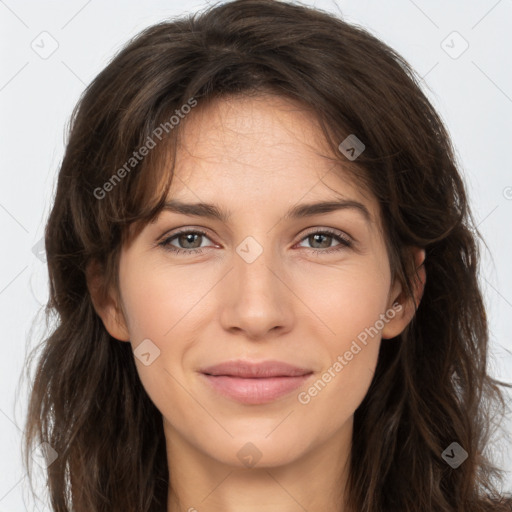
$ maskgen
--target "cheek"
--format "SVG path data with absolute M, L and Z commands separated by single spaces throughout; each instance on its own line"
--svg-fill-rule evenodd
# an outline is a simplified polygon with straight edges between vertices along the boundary
M 332 302 L 325 303 L 324 316 L 335 336 L 330 334 L 317 339 L 324 344 L 321 348 L 326 355 L 323 368 L 308 388 L 303 389 L 298 401 L 304 409 L 305 421 L 314 424 L 314 418 L 322 418 L 323 435 L 328 436 L 333 433 L 352 416 L 363 400 L 371 384 L 377 363 L 381 339 L 381 330 L 376 325 L 383 310 L 383 302 L 381 297 L 355 294 L 348 298 L 338 295 L 331 294 Z
M 361 260 L 348 262 L 338 267 L 328 266 L 312 268 L 310 272 L 294 277 L 294 290 L 318 320 L 318 326 L 325 334 L 320 339 L 324 338 L 331 347 L 330 354 L 337 354 L 363 331 L 374 326 L 387 306 L 390 283 L 390 277 L 377 262 Z
M 203 273 L 191 270 L 185 271 L 177 267 L 172 268 L 161 265 L 157 268 L 140 260 L 129 261 L 125 259 L 125 267 L 120 269 L 121 291 L 129 326 L 130 339 L 135 355 L 135 361 L 142 384 L 154 403 L 161 411 L 171 403 L 187 403 L 190 399 L 178 383 L 184 383 L 183 360 L 194 339 L 198 338 L 206 320 L 208 299 L 204 296 L 218 279 L 207 279 Z M 143 359 L 136 356 L 143 344 L 148 348 L 150 364 L 146 365 Z M 194 320 L 201 319 L 200 323 Z
M 326 355 L 322 372 L 312 386 L 303 390 L 305 394 L 302 401 L 311 414 L 320 414 L 327 409 L 331 411 L 325 423 L 333 428 L 355 411 L 363 399 L 371 383 L 377 362 L 383 324 L 381 319 L 386 310 L 390 282 L 389 277 L 379 265 L 348 266 L 324 276 L 319 273 L 308 277 L 309 288 L 302 288 L 301 294 L 308 297 L 309 303 L 314 305 L 314 314 L 322 321 L 315 324 L 313 336 L 318 342 L 317 348 L 324 351 Z M 309 286 L 314 281 L 315 287 Z
M 186 322 L 188 314 L 194 315 L 203 308 L 201 302 L 206 292 L 215 285 L 215 279 L 208 279 L 203 273 L 178 267 L 171 268 L 161 264 L 157 268 L 142 261 L 129 262 L 133 271 L 127 272 L 121 277 L 123 301 L 126 307 L 126 312 L 129 319 L 130 333 L 135 344 L 146 338 L 150 338 L 158 345 L 165 345 L 181 327 L 181 321 Z

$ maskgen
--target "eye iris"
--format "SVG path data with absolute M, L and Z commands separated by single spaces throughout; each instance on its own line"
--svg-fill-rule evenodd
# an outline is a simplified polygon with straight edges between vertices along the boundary
M 178 237 L 178 239 L 181 246 L 182 244 L 183 239 L 186 245 L 190 241 L 190 237 L 197 237 L 196 241 L 196 245 L 192 246 L 193 247 L 187 246 L 185 245 L 185 248 L 195 248 L 200 247 L 201 243 L 199 242 L 197 246 L 197 241 L 202 235 L 194 233 L 186 233 L 188 234 L 183 234 Z M 192 244 L 195 242 L 191 242 Z
M 316 233 L 309 236 L 311 243 L 311 239 L 315 241 L 312 244 L 313 248 L 314 247 L 314 243 L 316 243 L 316 237 L 324 237 L 324 243 L 326 238 L 328 240 L 327 245 L 322 245 L 320 241 L 320 243 L 322 246 L 321 248 L 329 247 L 332 237 L 331 235 L 328 235 L 320 233 Z

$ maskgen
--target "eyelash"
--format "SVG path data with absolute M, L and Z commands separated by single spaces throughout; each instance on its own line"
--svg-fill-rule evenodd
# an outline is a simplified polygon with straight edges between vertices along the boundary
M 340 244 L 331 248 L 324 249 L 304 248 L 316 255 L 338 252 L 344 249 L 352 247 L 352 242 L 345 236 L 335 231 L 328 229 L 324 229 L 322 230 L 314 231 L 306 234 L 299 242 L 313 235 L 319 234 L 331 236 L 341 243 Z M 178 232 L 158 243 L 158 246 L 162 247 L 166 250 L 176 254 L 187 253 L 188 255 L 193 254 L 199 254 L 203 252 L 203 248 L 187 249 L 179 248 L 169 245 L 171 241 L 184 234 L 194 234 L 203 236 L 208 238 L 208 234 L 206 232 L 199 230 L 185 230 Z

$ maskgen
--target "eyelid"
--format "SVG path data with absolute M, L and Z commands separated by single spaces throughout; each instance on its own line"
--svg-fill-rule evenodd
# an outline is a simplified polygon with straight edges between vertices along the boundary
M 203 227 L 193 226 L 186 226 L 178 228 L 171 229 L 166 231 L 160 236 L 156 239 L 155 245 L 157 245 L 161 242 L 167 239 L 184 233 L 195 232 L 200 233 L 209 238 L 212 238 L 208 229 Z
M 345 231 L 336 228 L 324 227 L 320 227 L 316 226 L 305 232 L 300 235 L 299 242 L 303 240 L 306 237 L 312 234 L 321 233 L 327 233 L 338 236 L 353 244 L 357 241 L 350 235 Z

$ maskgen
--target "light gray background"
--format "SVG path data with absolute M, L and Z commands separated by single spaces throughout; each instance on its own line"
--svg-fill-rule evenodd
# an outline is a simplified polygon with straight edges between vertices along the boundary
M 0 381 L 2 392 L 0 396 L 0 511 L 49 510 L 43 503 L 31 501 L 19 453 L 26 398 L 26 383 L 18 388 L 29 337 L 33 346 L 44 325 L 42 316 L 32 322 L 47 298 L 46 266 L 32 249 L 40 241 L 51 202 L 56 175 L 63 155 L 65 129 L 73 108 L 84 88 L 128 39 L 147 26 L 174 15 L 195 11 L 208 4 L 197 1 L 113 1 L 85 0 L 36 2 L 30 1 L 0 0 L 0 116 L 1 144 L 0 224 L 2 247 L 0 258 L 0 330 L 1 334 Z M 336 13 L 341 10 L 346 20 L 365 27 L 403 55 L 423 78 L 422 83 L 429 97 L 443 118 L 452 137 L 466 182 L 478 226 L 487 241 L 488 249 L 483 248 L 481 280 L 488 308 L 492 340 L 491 374 L 512 382 L 512 272 L 510 267 L 512 202 L 511 147 L 512 102 L 511 41 L 512 0 L 452 1 L 393 0 L 389 2 L 361 1 L 308 0 L 304 2 Z M 512 470 L 512 441 L 508 422 L 508 439 L 496 445 L 498 460 L 508 471 Z M 512 490 L 512 473 L 508 473 L 507 489 Z M 42 54 L 58 44 L 58 49 L 49 56 Z

